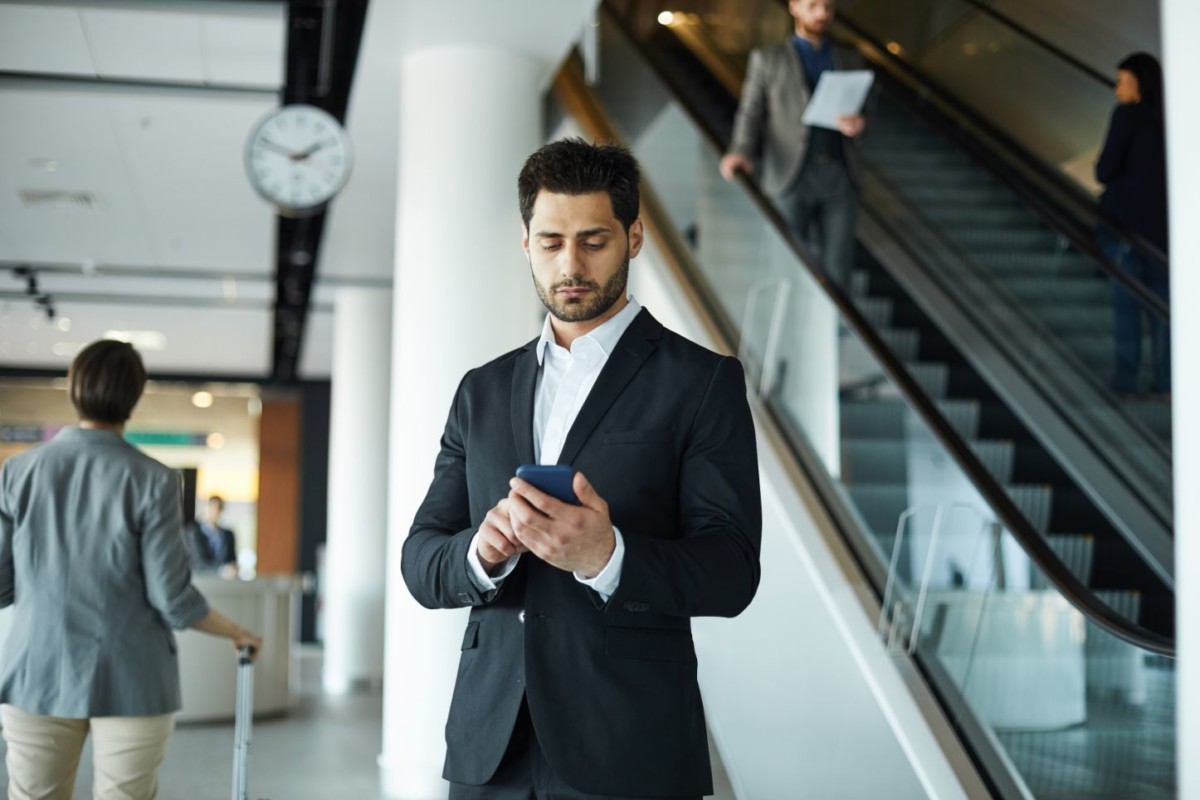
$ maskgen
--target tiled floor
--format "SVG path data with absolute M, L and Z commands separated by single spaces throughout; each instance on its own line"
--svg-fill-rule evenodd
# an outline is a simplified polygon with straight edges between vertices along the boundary
M 255 721 L 250 774 L 250 797 L 268 800 L 382 800 L 376 758 L 381 748 L 382 697 L 379 693 L 332 697 L 319 693 L 320 650 L 307 650 L 300 659 L 303 693 L 294 712 L 285 717 Z M 233 727 L 231 723 L 180 725 L 173 736 L 160 776 L 160 800 L 228 800 L 231 793 Z M 89 745 L 81 762 L 74 800 L 90 800 L 92 783 Z M 714 753 L 714 779 L 718 800 L 734 800 L 728 780 Z M 7 785 L 7 774 L 0 763 L 0 785 Z

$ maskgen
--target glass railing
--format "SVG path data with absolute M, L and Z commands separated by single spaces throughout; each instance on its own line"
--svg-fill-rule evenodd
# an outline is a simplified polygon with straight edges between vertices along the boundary
M 757 393 L 807 462 L 819 464 L 839 517 L 853 521 L 847 538 L 870 574 L 881 576 L 876 589 L 884 599 L 880 635 L 916 657 L 1000 796 L 1070 797 L 1105 796 L 1172 797 L 1174 789 L 1174 663 L 1116 637 L 1095 625 L 1059 592 L 1002 524 L 964 465 L 962 454 L 949 450 L 944 429 L 933 430 L 930 415 L 913 410 L 917 393 L 933 408 L 938 425 L 953 428 L 955 442 L 966 442 L 974 465 L 997 481 L 1025 531 L 1036 530 L 1055 555 L 1047 562 L 1087 584 L 1096 543 L 1085 535 L 1056 535 L 1050 528 L 1048 487 L 1013 484 L 1012 444 L 979 436 L 979 405 L 948 397 L 945 368 L 922 361 L 915 333 L 897 324 L 887 303 L 864 297 L 856 277 L 834 293 L 855 303 L 833 303 L 820 271 L 805 263 L 744 185 L 718 177 L 719 151 L 627 37 L 628 27 L 603 16 L 599 37 L 599 78 L 591 89 L 622 139 L 635 153 L 669 227 L 686 249 L 693 285 L 738 350 Z M 1127 619 L 1138 619 L 1137 595 L 1114 593 L 1103 600 Z

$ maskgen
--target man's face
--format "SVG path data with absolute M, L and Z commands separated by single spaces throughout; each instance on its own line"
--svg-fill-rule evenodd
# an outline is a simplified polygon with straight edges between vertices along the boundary
M 215 500 L 209 500 L 207 508 L 207 512 L 208 521 L 214 525 L 218 524 L 223 510 L 223 502 Z
M 567 323 L 595 323 L 587 329 L 597 326 L 625 306 L 629 263 L 640 251 L 643 237 L 641 219 L 631 225 L 628 235 L 614 215 L 610 199 L 606 191 L 572 196 L 543 191 L 537 195 L 528 227 L 524 232 L 522 244 L 530 264 L 534 283 L 540 299 L 554 318 Z
M 824 36 L 833 20 L 835 12 L 835 5 L 834 0 L 789 0 L 789 11 L 795 20 L 798 27 L 808 34 L 816 36 Z

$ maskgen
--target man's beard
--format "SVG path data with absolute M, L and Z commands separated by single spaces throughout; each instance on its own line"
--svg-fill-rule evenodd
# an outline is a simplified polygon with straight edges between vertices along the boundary
M 625 294 L 627 284 L 630 261 L 628 247 L 621 266 L 602 286 L 596 282 L 570 278 L 556 282 L 547 290 L 535 277 L 534 282 L 537 293 L 544 306 L 555 318 L 563 322 L 582 322 L 592 320 L 603 315 Z M 582 298 L 574 298 L 558 299 L 556 293 L 563 288 L 586 288 L 591 290 L 590 294 Z

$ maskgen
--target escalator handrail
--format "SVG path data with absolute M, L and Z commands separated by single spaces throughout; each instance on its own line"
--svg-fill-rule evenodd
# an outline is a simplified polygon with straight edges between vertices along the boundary
M 1170 321 L 1169 305 L 1143 283 L 1115 265 L 1100 249 L 1091 235 L 1085 232 L 1091 226 L 1077 224 L 1047 200 L 1044 193 L 1018 179 L 1016 173 L 1003 161 L 1015 162 L 1035 174 L 1038 181 L 1079 208 L 1077 219 L 1086 219 L 1087 213 L 1094 214 L 1103 224 L 1129 242 L 1157 269 L 1169 270 L 1169 259 L 1163 252 L 1098 205 L 1095 200 L 1080 187 L 1030 152 L 1005 132 L 960 101 L 910 62 L 894 55 L 882 44 L 842 13 L 836 23 L 851 32 L 855 38 L 869 47 L 859 49 L 870 62 L 890 78 L 902 84 L 913 82 L 919 85 L 923 96 L 931 97 L 952 112 L 947 117 L 954 116 L 966 121 L 1004 149 L 1004 154 L 996 153 L 997 148 L 983 145 L 978 137 L 963 138 L 960 126 L 938 114 L 924 113 L 924 117 L 943 134 L 972 150 L 996 179 L 1011 189 L 1055 231 L 1069 239 L 1074 247 L 1091 257 L 1111 279 L 1121 284 L 1137 298 L 1141 304 L 1164 321 Z
M 1113 635 L 1147 651 L 1174 658 L 1176 641 L 1119 615 L 1078 579 L 1032 525 L 962 437 L 848 297 L 825 273 L 811 253 L 791 235 L 789 227 L 773 204 L 752 180 L 739 173 L 738 181 L 766 220 L 773 226 L 858 336 L 966 474 L 1003 524 L 1066 600 L 1093 622 Z M 685 97 L 679 86 L 655 60 L 650 50 L 630 29 L 608 0 L 603 0 L 601 10 L 679 102 L 679 106 L 717 154 L 723 152 L 726 147 Z M 687 262 L 688 254 L 663 247 L 668 257 Z M 697 274 L 694 267 L 680 267 L 692 275 Z M 727 343 L 732 338 L 727 330 L 722 334 Z M 609 138 L 619 139 L 610 127 Z
M 1077 57 L 1072 55 L 1028 27 L 981 0 L 961 0 L 980 12 L 988 16 L 1049 52 L 1054 56 L 1088 77 L 1110 89 L 1114 87 L 1115 81 L 1109 76 L 1101 72 Z

